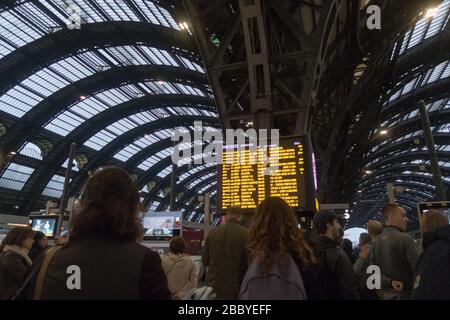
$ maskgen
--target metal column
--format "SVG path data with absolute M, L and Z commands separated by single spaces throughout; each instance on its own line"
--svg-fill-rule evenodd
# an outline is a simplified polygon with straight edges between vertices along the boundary
M 436 189 L 437 201 L 446 201 L 446 195 L 444 187 L 442 180 L 441 172 L 439 167 L 437 154 L 431 129 L 427 110 L 425 102 L 422 99 L 419 103 L 419 108 L 421 117 L 421 121 L 430 158 L 433 177 Z
M 210 193 L 205 193 L 204 196 L 204 239 L 206 239 L 209 233 L 210 227 Z
M 172 168 L 170 184 L 170 211 L 175 211 L 177 210 L 176 201 L 177 192 L 176 191 L 177 183 L 178 167 L 177 163 L 172 162 Z M 174 142 L 174 146 L 175 146 L 177 142 Z
M 272 109 L 272 98 L 270 72 L 270 67 L 268 57 L 267 39 L 265 30 L 264 19 L 260 0 L 240 0 L 239 4 L 245 43 L 249 77 L 250 95 L 250 106 L 253 113 L 256 113 L 256 127 L 259 129 L 271 129 L 272 117 L 270 113 Z
M 60 235 L 62 225 L 64 217 L 64 212 L 66 207 L 67 201 L 67 191 L 69 182 L 71 177 L 73 161 L 74 160 L 74 156 L 76 149 L 76 143 L 72 143 L 70 148 L 68 161 L 65 178 L 63 188 L 62 195 L 60 200 L 59 217 L 56 231 L 56 235 Z

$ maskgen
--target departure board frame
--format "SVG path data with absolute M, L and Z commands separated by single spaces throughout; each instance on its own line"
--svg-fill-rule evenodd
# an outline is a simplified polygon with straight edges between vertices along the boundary
M 233 158 L 237 152 L 237 146 L 223 146 L 222 163 L 218 165 L 218 213 L 225 214 L 228 207 L 240 207 L 243 213 L 253 213 L 261 198 L 266 198 L 270 196 L 282 196 L 300 216 L 311 217 L 319 210 L 316 187 L 317 181 L 315 163 L 312 144 L 309 135 L 303 136 L 293 136 L 279 137 L 279 171 L 275 174 L 262 177 L 258 172 L 261 167 L 259 160 L 254 165 L 245 164 L 239 165 L 235 163 L 231 165 L 225 162 L 226 152 L 233 150 Z M 293 176 L 289 174 L 294 166 L 296 189 L 294 193 Z M 299 152 L 295 149 L 303 151 L 301 160 Z M 297 198 L 297 205 L 294 205 L 295 201 L 295 194 Z M 270 159 L 271 150 L 267 153 Z M 247 184 L 248 188 L 242 189 Z M 272 145 L 269 149 L 274 150 Z M 265 184 L 261 187 L 263 180 Z M 303 174 L 299 175 L 302 170 Z

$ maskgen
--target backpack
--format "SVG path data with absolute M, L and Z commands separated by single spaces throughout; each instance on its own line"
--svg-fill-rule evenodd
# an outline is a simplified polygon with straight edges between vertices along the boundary
M 306 300 L 307 298 L 306 292 L 302 276 L 298 268 L 291 255 L 288 255 L 284 264 L 280 266 L 276 263 L 273 264 L 271 269 L 268 274 L 264 274 L 258 259 L 254 260 L 249 267 L 242 283 L 239 298 L 241 300 Z

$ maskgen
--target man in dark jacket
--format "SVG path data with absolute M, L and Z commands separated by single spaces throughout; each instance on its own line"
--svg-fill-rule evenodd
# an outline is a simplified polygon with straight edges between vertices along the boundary
M 406 215 L 406 211 L 400 206 L 396 204 L 387 204 L 381 212 L 385 220 L 385 227 L 379 237 L 374 243 L 369 257 L 370 265 L 375 265 L 379 266 L 381 273 L 381 290 L 377 291 L 380 300 L 405 299 L 409 299 L 413 283 L 413 266 L 417 257 L 417 250 L 415 242 L 411 236 L 404 232 L 409 221 Z
M 339 300 L 359 300 L 359 289 L 358 280 L 353 270 L 352 264 L 349 258 L 343 250 L 336 244 L 339 239 L 342 226 L 340 224 L 336 215 L 326 212 L 319 212 L 314 219 L 314 227 L 317 231 L 319 235 L 315 240 L 314 246 L 316 254 L 319 260 L 322 272 L 322 278 L 329 294 L 328 299 Z
M 238 208 L 231 208 L 227 213 L 227 223 L 214 230 L 212 230 L 206 239 L 202 255 L 202 262 L 205 267 L 208 267 L 206 278 L 207 285 L 213 288 L 218 299 L 225 299 L 234 300 L 238 298 L 241 284 L 248 267 L 246 246 L 248 241 L 248 230 L 239 224 L 242 219 Z
M 435 231 L 428 234 L 424 234 L 423 245 L 424 250 L 419 269 L 419 273 L 415 285 L 415 289 L 412 295 L 412 299 L 425 300 L 423 299 L 438 300 L 450 300 L 450 224 L 439 228 Z

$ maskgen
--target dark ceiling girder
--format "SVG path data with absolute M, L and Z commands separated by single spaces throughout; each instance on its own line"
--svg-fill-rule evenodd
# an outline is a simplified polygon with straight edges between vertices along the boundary
M 195 187 L 190 190 L 186 189 L 186 185 L 193 181 L 193 180 L 198 179 L 217 170 L 217 168 L 213 166 L 212 167 L 208 167 L 201 170 L 191 175 L 176 186 L 177 192 L 177 194 L 181 192 L 183 191 L 181 190 L 185 190 L 187 191 L 183 193 L 183 198 L 180 199 L 180 203 L 184 200 L 186 200 L 185 195 L 191 191 L 195 193 L 197 189 Z M 165 206 L 170 204 L 170 199 L 165 199 L 161 202 L 160 206 L 164 205 Z M 216 176 L 212 176 L 205 180 L 211 179 L 212 180 L 217 179 L 217 177 Z M 177 202 L 177 206 L 180 207 L 180 205 L 178 201 Z
M 433 184 L 433 180 L 432 176 L 417 175 L 411 174 L 399 174 L 395 176 L 395 180 L 399 179 L 400 180 L 408 180 L 418 182 L 426 183 L 432 186 Z M 372 186 L 380 182 L 386 182 L 388 181 L 388 177 L 384 177 L 380 176 L 381 177 L 375 177 L 371 180 L 367 180 L 364 184 L 368 184 L 368 186 Z M 449 187 L 450 183 L 448 182 L 444 182 L 445 186 Z M 362 189 L 363 185 L 361 184 L 360 184 Z
M 196 210 L 196 206 L 198 205 L 198 202 L 194 201 L 188 207 L 186 211 L 185 210 L 186 215 L 194 210 Z M 193 221 L 197 220 L 196 219 L 199 215 L 201 216 L 203 215 L 203 211 L 200 211 L 203 207 L 203 205 L 202 205 L 198 208 L 199 210 L 199 212 L 196 213 L 193 218 Z M 205 190 L 204 193 L 210 192 L 216 188 L 217 187 L 213 185 Z M 211 204 L 214 205 L 214 203 L 215 202 L 211 201 Z
M 77 181 L 84 180 L 88 171 L 92 171 L 105 163 L 106 157 L 114 154 L 133 141 L 137 138 L 145 134 L 149 134 L 164 129 L 192 125 L 194 121 L 202 121 L 207 124 L 212 124 L 212 126 L 218 126 L 218 119 L 214 117 L 198 116 L 172 116 L 139 126 L 123 134 L 108 144 L 92 159 L 88 163 L 80 172 L 76 179 Z M 152 169 L 147 171 L 144 175 L 138 178 L 138 182 L 137 184 L 139 188 L 143 187 L 144 183 L 148 183 L 149 179 L 144 182 L 143 178 L 147 173 L 152 174 L 159 171 L 156 164 Z M 71 193 L 78 191 L 80 186 L 76 189 L 71 188 L 72 192 Z M 171 163 L 171 158 L 168 156 L 167 160 Z M 72 183 L 73 186 L 77 186 L 77 183 Z
M 17 122 L 12 128 L 0 141 L 0 148 L 7 151 L 11 150 L 15 150 L 27 140 L 33 137 L 43 126 L 60 112 L 68 107 L 72 104 L 80 100 L 80 95 L 88 96 L 107 89 L 113 88 L 126 83 L 138 83 L 147 80 L 163 80 L 169 82 L 179 82 L 184 84 L 188 84 L 194 87 L 205 89 L 207 84 L 204 75 L 198 72 L 176 67 L 149 65 L 144 66 L 128 66 L 112 68 L 77 81 L 67 86 L 51 95 L 39 103 L 21 118 L 17 120 Z
M 200 63 L 194 43 L 186 33 L 167 27 L 141 22 L 125 22 L 111 21 L 99 23 L 83 24 L 83 28 L 76 30 L 65 29 L 48 35 L 17 49 L 0 60 L 0 93 L 5 92 L 12 87 L 37 71 L 57 61 L 81 51 L 85 51 L 110 46 L 132 45 L 139 44 L 147 45 L 177 54 L 195 62 Z
M 394 155 L 390 158 L 381 160 L 370 166 L 370 169 L 375 171 L 377 168 L 394 163 L 409 162 L 415 159 L 429 160 L 429 155 L 428 151 L 418 151 L 411 153 L 405 153 L 398 155 Z M 450 161 L 450 152 L 441 151 L 437 151 L 438 155 L 438 159 L 441 161 Z
M 409 149 L 412 147 L 427 146 L 423 136 L 417 136 L 415 137 L 411 137 L 398 142 L 393 143 L 389 143 L 389 142 L 381 147 L 375 152 L 370 154 L 366 159 L 367 163 L 384 156 L 388 155 L 389 152 L 396 151 L 398 152 Z M 434 133 L 433 135 L 434 141 L 436 145 L 450 145 L 450 134 L 446 133 Z M 396 133 L 397 135 L 390 135 L 388 139 L 391 140 L 395 140 L 400 137 L 400 130 L 394 130 L 394 134 Z M 418 146 L 413 141 L 417 139 L 421 142 Z M 437 118 L 438 113 L 436 113 L 434 118 Z M 415 131 L 414 129 L 409 131 Z M 450 111 L 449 116 L 450 118 Z M 407 133 L 403 134 L 406 135 Z
M 401 96 L 401 98 L 395 100 L 389 104 L 382 110 L 381 117 L 383 119 L 388 119 L 395 116 L 397 114 L 403 112 L 409 112 L 417 109 L 417 102 L 424 99 L 427 103 L 429 100 L 436 101 L 442 98 L 447 98 L 449 90 L 450 84 L 450 77 L 448 77 L 434 82 L 421 87 L 416 90 L 415 94 L 411 93 L 406 94 Z
M 132 170 L 138 166 L 141 162 L 147 159 L 156 153 L 165 149 L 172 147 L 174 142 L 170 138 L 166 138 L 157 142 L 149 147 L 142 149 L 131 157 L 125 162 L 124 168 L 128 171 Z M 194 130 L 189 129 L 192 138 L 194 135 Z M 196 107 L 197 109 L 201 109 L 197 106 Z M 216 128 L 219 130 L 221 128 Z
M 105 158 L 114 154 L 139 136 L 168 128 L 185 125 L 190 125 L 194 121 L 201 120 L 212 123 L 217 122 L 217 118 L 197 116 L 172 116 L 172 117 L 160 119 L 137 127 L 127 132 L 111 142 L 107 145 L 91 159 L 88 162 L 79 172 L 75 178 L 69 185 L 69 195 L 73 195 L 79 191 L 88 174 L 89 171 L 93 171 L 100 166 L 105 165 Z M 55 156 L 51 163 L 43 162 L 43 166 L 34 172 L 25 186 L 21 195 L 20 201 L 27 202 L 36 203 L 40 195 L 53 174 L 55 169 L 61 165 L 66 158 L 66 154 L 63 153 Z

